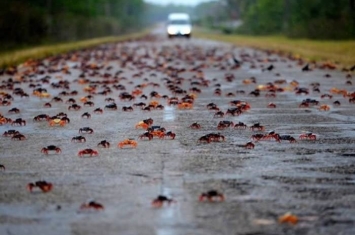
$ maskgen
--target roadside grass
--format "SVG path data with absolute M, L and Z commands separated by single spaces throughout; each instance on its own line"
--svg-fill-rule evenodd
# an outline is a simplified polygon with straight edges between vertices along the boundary
M 295 57 L 304 59 L 308 61 L 327 62 L 338 63 L 344 66 L 355 66 L 355 40 L 334 41 L 301 39 L 292 39 L 282 36 L 255 36 L 233 35 L 226 35 L 218 33 L 205 31 L 198 29 L 194 35 L 195 37 L 221 41 L 244 47 L 250 47 L 265 50 L 272 50 L 278 52 L 290 54 Z
M 40 46 L 26 49 L 22 49 L 16 50 L 9 52 L 0 53 L 0 68 L 6 68 L 11 66 L 15 66 L 24 62 L 30 59 L 40 59 L 59 54 L 79 49 L 88 48 L 102 44 L 116 42 L 124 41 L 130 39 L 135 39 L 147 35 L 151 30 L 146 30 L 141 32 L 129 34 L 118 36 L 114 36 L 98 38 L 80 41 L 72 42 L 50 45 Z

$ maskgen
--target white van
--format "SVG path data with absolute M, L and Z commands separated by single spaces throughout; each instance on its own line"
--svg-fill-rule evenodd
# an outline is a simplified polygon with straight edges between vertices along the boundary
M 189 15 L 185 13 L 172 13 L 168 15 L 167 29 L 167 33 L 169 38 L 171 38 L 175 36 L 184 36 L 190 39 L 192 27 Z

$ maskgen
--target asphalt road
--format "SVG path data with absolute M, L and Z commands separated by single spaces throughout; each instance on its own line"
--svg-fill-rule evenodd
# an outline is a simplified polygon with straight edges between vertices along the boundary
M 17 141 L 1 135 L 0 163 L 7 168 L 0 171 L 0 234 L 52 234 L 199 235 L 220 234 L 257 235 L 286 234 L 321 235 L 332 234 L 355 235 L 355 151 L 355 104 L 349 102 L 349 97 L 329 92 L 332 87 L 353 92 L 354 88 L 344 71 L 318 68 L 302 73 L 302 61 L 269 53 L 206 40 L 180 38 L 169 40 L 155 32 L 154 36 L 135 41 L 107 45 L 54 58 L 47 59 L 31 66 L 21 66 L 15 74 L 2 74 L 2 91 L 14 96 L 10 106 L 0 106 L 0 113 L 10 119 L 23 118 L 26 122 L 26 126 L 13 126 L 9 123 L 0 126 L 0 134 L 13 128 L 25 136 L 27 140 Z M 177 106 L 169 106 L 166 99 L 149 98 L 152 91 L 171 97 L 176 96 L 180 99 L 186 94 L 174 94 L 167 89 L 168 81 L 189 93 L 192 87 L 199 89 L 192 110 L 179 110 Z M 155 138 L 151 141 L 137 139 L 145 130 L 135 128 L 136 123 L 151 117 L 156 125 L 162 126 L 176 134 L 175 140 Z M 230 109 L 232 100 L 241 100 L 250 104 L 250 109 L 237 116 L 214 117 L 215 112 L 205 106 L 213 101 L 223 113 Z M 32 119 L 39 114 L 55 115 L 64 111 L 70 120 L 67 125 L 50 127 L 47 121 L 36 122 Z M 117 84 L 123 85 L 129 93 L 143 84 L 147 85 L 141 91 L 149 97 L 146 101 L 138 95 L 134 101 L 121 101 L 118 96 L 124 91 L 118 89 Z M 134 106 L 134 112 L 123 112 L 121 107 L 154 100 L 165 106 L 163 110 L 143 111 Z M 295 138 L 296 144 L 285 140 L 278 142 L 274 139 L 257 141 L 250 138 L 257 133 L 265 135 L 272 131 Z M 210 190 L 217 190 L 225 195 L 225 202 L 199 202 L 199 195 Z M 53 189 L 46 194 L 37 189 L 30 193 L 26 188 L 27 183 L 44 180 L 53 184 Z M 97 85 L 92 100 L 94 106 L 85 107 L 79 99 L 90 94 L 83 90 L 91 84 Z M 199 143 L 199 138 L 212 132 L 223 134 L 226 140 L 221 142 Z M 245 123 L 248 127 L 244 129 L 227 128 L 219 131 L 217 126 L 221 120 Z M 159 195 L 164 195 L 176 201 L 155 209 L 150 203 Z M 278 223 L 278 218 L 288 212 L 296 215 L 300 221 L 295 225 Z M 102 204 L 105 210 L 82 210 L 79 206 L 92 200 Z M 137 148 L 118 148 L 117 144 L 127 138 L 134 138 L 138 144 Z M 78 151 L 91 147 L 99 152 L 97 157 L 78 157 Z M 47 156 L 41 152 L 41 148 L 53 144 L 62 149 L 61 153 L 50 152 Z M 39 98 L 32 94 L 35 88 L 46 88 L 51 98 Z M 73 97 L 81 107 L 79 111 L 69 110 L 66 101 Z M 301 102 L 307 98 L 319 101 L 318 105 L 300 108 Z M 119 110 L 104 109 L 109 97 L 114 98 Z M 8 87 L 21 88 L 30 96 L 22 98 Z M 315 134 L 317 140 L 302 140 L 298 137 L 309 132 Z M 84 143 L 70 142 L 73 136 L 83 135 L 88 140 Z M 78 134 L 81 127 L 90 127 L 95 131 L 91 134 Z M 96 146 L 102 139 L 111 142 L 110 149 Z M 257 123 L 265 127 L 265 131 L 252 131 L 249 127 Z M 52 86 L 64 81 L 68 81 L 69 89 Z M 254 150 L 243 147 L 249 140 L 255 144 Z M 62 91 L 69 93 L 76 90 L 78 95 L 59 96 Z M 266 91 L 266 87 L 283 88 L 274 93 Z M 192 129 L 188 126 L 195 122 L 201 125 L 201 129 Z M 308 90 L 309 94 L 294 92 L 297 87 Z M 261 88 L 259 97 L 249 94 L 257 88 Z M 239 67 L 232 61 L 231 54 L 243 64 Z M 90 120 L 80 117 L 85 112 L 92 114 Z M 220 83 L 221 95 L 215 95 L 216 85 Z M 13 107 L 20 109 L 20 113 L 7 113 Z M 96 108 L 104 108 L 103 114 L 94 114 Z M 324 104 L 330 106 L 328 111 L 318 110 Z M 63 102 L 52 102 L 53 97 L 61 97 Z M 45 102 L 51 102 L 52 108 L 43 108 Z M 112 91 L 106 95 L 99 94 L 108 88 Z M 227 81 L 228 74 L 235 75 L 231 82 Z M 270 102 L 275 104 L 277 108 L 268 108 Z M 200 85 L 207 80 L 208 87 Z M 271 71 L 267 70 L 270 65 L 275 66 Z M 81 85 L 78 80 L 89 82 Z M 227 97 L 228 92 L 236 96 Z M 340 106 L 333 103 L 337 100 Z

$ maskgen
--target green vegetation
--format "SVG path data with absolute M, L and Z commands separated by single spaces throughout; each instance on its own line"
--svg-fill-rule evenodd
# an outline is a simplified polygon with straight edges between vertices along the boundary
M 273 50 L 279 52 L 287 53 L 297 57 L 303 58 L 310 61 L 316 60 L 317 61 L 325 61 L 338 62 L 345 66 L 353 66 L 355 63 L 355 40 L 333 41 L 316 40 L 302 39 L 291 39 L 284 36 L 253 36 L 231 35 L 226 35 L 202 31 L 201 30 L 194 33 L 194 37 L 198 37 L 227 42 L 240 46 L 250 47 L 267 50 Z
M 242 26 L 237 29 L 224 29 L 226 32 L 253 35 L 266 35 L 281 34 L 293 38 L 302 38 L 336 40 L 355 39 L 355 0 L 220 0 L 211 4 L 215 4 L 215 9 L 222 8 L 225 10 L 215 11 L 208 14 L 205 18 L 215 20 L 210 26 L 223 25 L 223 22 L 237 20 L 243 20 Z
M 0 54 L 0 68 L 4 68 L 16 65 L 26 61 L 30 59 L 41 59 L 46 57 L 55 55 L 84 48 L 88 48 L 102 44 L 107 43 L 125 41 L 123 40 L 138 38 L 148 34 L 149 30 L 138 33 L 130 34 L 120 36 L 112 37 L 106 37 L 87 40 L 59 44 L 35 47 L 27 49 L 16 50 L 12 52 L 8 52 Z
M 145 6 L 143 0 L 0 0 L 0 50 L 4 51 L 22 46 L 26 46 L 37 45 L 47 43 L 82 40 L 91 38 L 118 35 L 123 33 L 132 32 L 144 26 L 142 18 Z

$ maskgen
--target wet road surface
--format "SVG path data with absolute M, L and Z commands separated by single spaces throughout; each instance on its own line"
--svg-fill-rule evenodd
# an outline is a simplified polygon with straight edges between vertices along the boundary
M 355 105 L 336 90 L 354 91 L 350 76 L 338 70 L 315 68 L 311 71 L 302 72 L 303 64 L 297 60 L 268 53 L 200 39 L 167 39 L 159 34 L 141 40 L 103 46 L 44 61 L 31 67 L 20 66 L 17 74 L 2 74 L 2 91 L 14 96 L 10 106 L 0 106 L 0 113 L 10 119 L 23 118 L 27 126 L 13 126 L 9 123 L 0 126 L 1 134 L 13 128 L 25 136 L 27 140 L 17 141 L 2 135 L 0 145 L 0 163 L 7 168 L 0 171 L 0 234 L 133 234 L 182 235 L 231 234 L 252 235 L 291 234 L 355 234 L 355 126 Z M 155 138 L 151 141 L 137 139 L 145 130 L 135 128 L 136 123 L 151 117 L 156 125 L 162 126 L 176 134 L 175 140 Z M 194 87 L 202 91 L 196 95 L 192 110 L 181 110 L 175 105 L 168 106 L 168 99 L 150 97 L 151 92 L 182 99 Z M 229 103 L 234 100 L 241 100 L 249 104 L 251 108 L 236 116 L 226 115 L 221 118 L 214 117 L 215 111 L 208 110 L 205 106 L 212 102 L 223 112 L 234 107 Z M 47 121 L 36 122 L 32 119 L 39 114 L 57 115 L 60 111 L 67 113 L 70 121 L 67 125 L 50 127 Z M 148 103 L 154 99 L 164 106 L 163 110 L 142 111 L 136 106 L 133 112 L 122 112 L 122 107 L 141 102 Z M 199 202 L 200 193 L 213 189 L 222 192 L 226 198 L 224 202 Z M 256 134 L 267 134 L 272 131 L 281 135 L 289 135 L 296 139 L 296 144 L 283 139 L 279 142 L 274 139 L 255 141 L 251 137 Z M 32 194 L 26 190 L 27 183 L 43 180 L 54 184 L 52 191 L 45 193 L 36 190 Z M 129 93 L 140 87 L 149 100 L 141 99 L 139 94 L 133 101 L 121 101 L 118 96 L 125 91 Z M 199 138 L 212 132 L 225 135 L 225 142 L 198 143 Z M 247 129 L 228 128 L 219 131 L 216 126 L 222 120 L 246 123 Z M 177 202 L 154 209 L 151 203 L 159 194 L 172 198 Z M 288 212 L 297 215 L 300 221 L 295 225 L 279 224 L 278 217 Z M 79 99 L 90 94 L 82 90 L 90 85 L 96 85 L 92 101 L 94 106 L 83 106 Z M 104 211 L 80 210 L 80 204 L 94 200 L 105 206 Z M 118 149 L 117 144 L 127 138 L 134 138 L 138 143 L 137 148 Z M 99 152 L 97 157 L 78 157 L 78 151 L 91 147 Z M 63 150 L 58 154 L 51 152 L 47 155 L 41 153 L 41 148 L 54 144 Z M 35 88 L 46 88 L 51 98 L 39 98 L 31 94 Z M 66 101 L 73 97 L 82 108 L 77 111 L 69 110 Z M 119 110 L 105 110 L 108 96 L 114 98 Z M 29 94 L 29 98 L 14 95 L 8 84 Z M 167 87 L 170 83 L 182 89 L 186 94 L 172 93 Z M 298 106 L 307 98 L 319 101 L 318 105 Z M 71 138 L 82 135 L 88 140 L 84 143 L 73 143 Z M 265 127 L 265 131 L 252 131 L 249 127 L 257 123 Z M 69 89 L 53 87 L 61 81 L 69 81 Z M 94 134 L 79 134 L 81 127 L 91 127 Z M 110 148 L 96 147 L 102 139 L 111 142 Z M 298 139 L 309 132 L 315 134 L 316 140 Z M 59 96 L 62 91 L 78 91 L 77 95 Z M 243 147 L 249 140 L 255 144 L 254 150 Z M 201 125 L 200 129 L 188 128 L 194 121 Z M 85 112 L 92 114 L 90 120 L 80 117 Z M 7 113 L 13 107 L 20 109 L 20 113 Z M 97 108 L 104 109 L 102 115 L 92 112 Z M 239 67 L 232 59 L 231 54 L 242 63 Z M 62 98 L 63 102 L 52 102 L 54 96 Z M 252 95 L 256 88 L 260 88 L 260 96 Z M 329 106 L 330 110 L 319 110 L 322 104 Z M 42 107 L 47 102 L 52 103 L 51 109 Z M 108 86 L 111 93 L 101 94 Z M 297 87 L 306 91 L 296 94 Z M 277 108 L 267 107 L 272 101 Z M 120 90 L 118 84 L 123 85 L 126 90 Z M 8 82 L 10 78 L 21 82 Z M 333 104 L 337 100 L 341 105 Z M 220 88 L 220 95 L 215 93 Z

